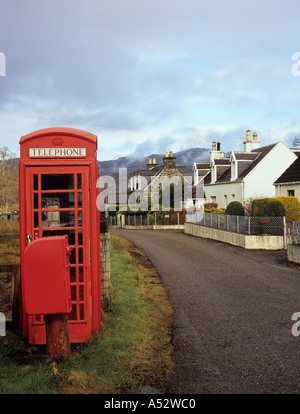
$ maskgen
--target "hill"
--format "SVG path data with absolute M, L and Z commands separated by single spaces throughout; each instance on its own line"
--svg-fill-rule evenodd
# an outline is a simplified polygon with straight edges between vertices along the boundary
M 113 176 L 119 172 L 119 168 L 127 168 L 128 173 L 141 169 L 145 169 L 149 159 L 156 158 L 157 165 L 161 165 L 163 162 L 163 158 L 166 154 L 151 154 L 145 157 L 139 157 L 133 156 L 121 157 L 115 160 L 103 161 L 98 161 L 99 169 L 100 173 L 102 176 L 106 175 Z M 186 166 L 190 173 L 192 174 L 193 162 L 208 162 L 210 150 L 203 148 L 191 148 L 175 153 L 176 161 L 177 166 Z

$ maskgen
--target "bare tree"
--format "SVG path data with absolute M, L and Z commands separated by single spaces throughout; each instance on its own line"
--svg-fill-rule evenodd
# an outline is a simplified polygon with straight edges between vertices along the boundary
M 295 147 L 300 145 L 300 137 L 294 137 L 293 142 L 292 140 L 292 145 Z
M 12 152 L 11 152 L 7 146 L 3 146 L 5 147 L 0 147 L 0 155 L 2 174 L 3 177 L 7 175 L 10 175 L 13 171 L 14 173 L 14 165 L 13 158 L 14 158 L 18 157 Z

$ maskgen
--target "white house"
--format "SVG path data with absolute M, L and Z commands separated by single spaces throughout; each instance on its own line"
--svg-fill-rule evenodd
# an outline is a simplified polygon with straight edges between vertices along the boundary
M 220 143 L 217 144 L 213 143 L 209 164 L 198 164 L 194 163 L 194 184 L 196 184 L 202 179 L 204 183 L 205 202 L 213 202 L 217 203 L 219 208 L 226 208 L 231 201 L 239 201 L 242 203 L 255 198 L 268 197 L 275 197 L 275 188 L 273 184 L 282 173 L 297 159 L 297 155 L 284 142 L 280 141 L 278 143 L 262 147 L 257 139 L 257 134 L 253 133 L 253 139 L 249 130 L 246 133 L 246 139 L 243 152 L 236 152 L 232 151 L 229 157 L 225 157 L 223 152 L 220 149 Z
M 300 162 L 299 151 L 298 153 L 298 157 L 283 173 L 274 183 L 275 189 L 275 196 L 293 196 L 297 197 L 300 202 Z

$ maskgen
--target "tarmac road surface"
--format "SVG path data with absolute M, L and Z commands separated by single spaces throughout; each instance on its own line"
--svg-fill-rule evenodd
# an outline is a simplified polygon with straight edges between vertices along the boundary
M 300 312 L 300 268 L 286 264 L 286 251 L 249 251 L 236 247 L 187 235 L 180 231 L 170 230 L 113 230 L 112 233 L 124 237 L 137 245 L 146 253 L 157 269 L 165 286 L 174 311 L 174 324 L 172 334 L 175 367 L 173 375 L 165 391 L 170 394 L 195 394 L 214 393 L 219 394 L 300 393 L 300 336 L 292 335 L 292 326 L 297 322 L 292 320 L 292 315 L 296 312 Z

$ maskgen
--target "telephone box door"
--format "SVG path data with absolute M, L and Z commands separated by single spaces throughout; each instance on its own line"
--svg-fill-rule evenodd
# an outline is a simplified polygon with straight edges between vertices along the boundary
M 68 235 L 68 242 L 72 249 L 70 259 L 70 276 L 72 307 L 69 317 L 70 342 L 77 343 L 83 342 L 91 336 L 92 324 L 91 257 L 90 245 L 91 233 L 89 211 L 89 168 L 85 166 L 72 166 L 38 167 L 26 168 L 26 230 L 29 241 L 43 237 Z M 28 316 L 28 337 L 30 343 L 39 344 L 46 344 L 46 337 L 44 319 L 42 315 Z

